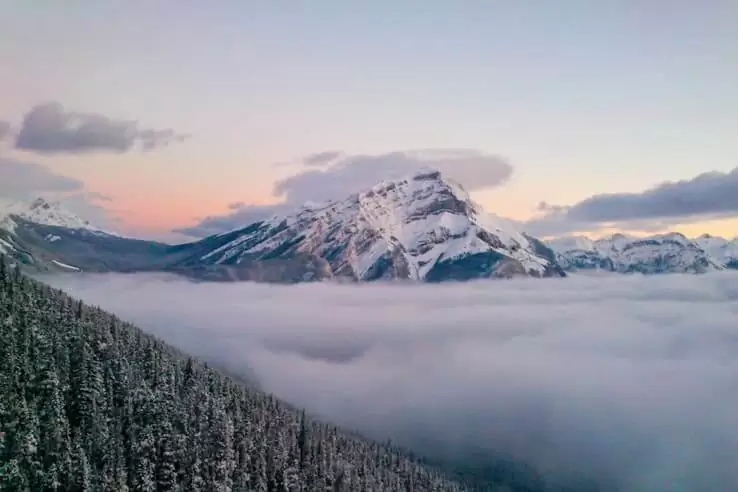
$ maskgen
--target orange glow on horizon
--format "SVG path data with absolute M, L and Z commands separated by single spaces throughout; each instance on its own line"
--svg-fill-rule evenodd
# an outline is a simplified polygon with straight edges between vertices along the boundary
M 159 197 L 139 197 L 135 199 L 127 198 L 116 199 L 110 208 L 121 220 L 121 227 L 128 229 L 137 229 L 155 232 L 168 232 L 174 229 L 194 224 L 208 216 L 226 215 L 231 211 L 228 207 L 228 201 L 222 198 L 214 197 L 178 197 L 163 199 Z M 264 205 L 274 202 L 266 200 L 249 200 L 249 204 Z

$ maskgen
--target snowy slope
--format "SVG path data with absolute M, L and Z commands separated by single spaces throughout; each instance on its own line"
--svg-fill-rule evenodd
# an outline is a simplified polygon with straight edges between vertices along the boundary
M 484 213 L 461 186 L 443 177 L 439 171 L 429 170 L 402 179 L 382 182 L 370 189 L 341 201 L 304 207 L 293 214 L 250 225 L 239 232 L 230 232 L 232 239 L 201 256 L 200 261 L 209 264 L 238 264 L 249 261 L 291 257 L 302 255 L 323 259 L 333 277 L 345 277 L 357 280 L 373 280 L 383 278 L 402 278 L 414 280 L 438 280 L 520 275 L 538 277 L 564 274 L 553 259 L 553 254 L 540 243 L 518 232 L 506 220 Z
M 78 270 L 104 272 L 109 271 L 130 271 L 161 266 L 165 262 L 170 246 L 152 242 L 123 237 L 95 226 L 77 215 L 65 209 L 58 203 L 50 203 L 40 198 L 30 202 L 0 200 L 0 251 L 25 268 L 35 271 L 74 271 Z
M 699 273 L 723 269 L 727 263 L 702 247 L 698 240 L 692 240 L 679 233 L 669 233 L 644 237 L 640 237 L 618 234 L 594 240 L 582 237 L 567 237 L 551 240 L 546 243 L 557 253 L 559 262 L 565 270 L 572 271 L 587 269 L 598 269 L 624 273 L 640 272 L 649 274 L 660 273 Z
M 15 247 L 9 242 L 1 238 L 0 239 L 0 253 L 5 254 L 10 254 L 10 252 L 15 250 Z
M 716 236 L 705 234 L 694 240 L 699 246 L 718 262 L 727 266 L 738 269 L 738 237 L 731 240 Z
M 0 200 L 0 227 L 12 232 L 17 226 L 17 217 L 36 224 L 60 227 L 71 229 L 83 229 L 90 232 L 113 235 L 113 233 L 94 226 L 87 221 L 65 209 L 58 202 L 49 202 L 40 197 L 31 202 Z

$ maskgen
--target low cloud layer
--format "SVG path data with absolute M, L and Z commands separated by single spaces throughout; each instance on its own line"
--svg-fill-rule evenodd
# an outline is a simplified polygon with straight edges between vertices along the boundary
M 530 233 L 544 235 L 594 229 L 605 226 L 614 226 L 619 228 L 649 230 L 662 228 L 671 224 L 694 222 L 712 218 L 738 216 L 738 167 L 729 172 L 725 173 L 715 171 L 702 174 L 692 179 L 673 182 L 666 182 L 639 193 L 619 193 L 595 195 L 568 207 L 550 205 L 543 203 L 539 208 L 545 213 L 543 217 L 529 222 L 526 227 Z
M 435 457 L 484 467 L 496 456 L 506 456 L 533 466 L 553 485 L 591 484 L 590 490 L 731 490 L 738 481 L 738 421 L 738 276 L 731 273 L 699 276 L 621 276 L 548 280 L 485 281 L 476 283 L 427 286 L 372 285 L 355 286 L 315 285 L 284 286 L 194 283 L 167 276 L 60 276 L 47 279 L 77 296 L 107 308 L 180 347 L 236 371 L 253 373 L 265 388 L 326 418 L 380 438 L 387 437 Z
M 34 106 L 25 116 L 15 141 L 15 148 L 47 154 L 58 153 L 72 153 L 105 152 L 123 153 L 138 147 L 144 150 L 153 150 L 187 138 L 171 129 L 160 130 L 141 128 L 136 121 L 114 119 L 98 114 L 69 111 L 56 101 Z
M 309 155 L 296 164 L 299 172 L 277 182 L 274 187 L 274 196 L 283 200 L 275 205 L 244 205 L 227 215 L 206 217 L 194 226 L 175 231 L 196 237 L 201 237 L 246 225 L 252 222 L 264 219 L 276 214 L 289 212 L 307 202 L 340 199 L 368 188 L 385 179 L 397 179 L 424 168 L 435 168 L 464 185 L 470 191 L 494 187 L 506 182 L 513 172 L 512 166 L 501 157 L 470 150 L 438 149 L 395 152 L 373 155 L 346 155 L 336 151 L 330 151 Z

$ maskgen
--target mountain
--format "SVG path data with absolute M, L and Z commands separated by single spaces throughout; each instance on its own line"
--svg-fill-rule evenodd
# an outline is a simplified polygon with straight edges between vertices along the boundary
M 304 207 L 290 215 L 274 217 L 225 234 L 209 237 L 198 243 L 182 246 L 198 252 L 177 265 L 184 267 L 226 267 L 236 270 L 277 260 L 311 266 L 310 271 L 285 272 L 291 281 L 326 278 L 366 281 L 385 279 L 401 279 L 431 282 L 480 278 L 523 276 L 538 277 L 565 276 L 551 251 L 539 240 L 520 233 L 508 221 L 486 213 L 471 200 L 463 188 L 437 171 L 429 170 L 402 179 L 383 182 L 367 190 L 342 200 Z
M 580 236 L 564 237 L 547 241 L 548 246 L 555 251 L 558 262 L 566 271 L 589 270 L 601 270 L 622 273 L 640 273 L 647 274 L 670 273 L 703 273 L 738 266 L 738 256 L 735 247 L 738 242 L 707 236 L 692 240 L 679 233 L 670 233 L 643 237 L 616 234 L 595 240 Z
M 45 272 L 85 270 L 97 272 L 118 271 L 134 271 L 165 266 L 170 245 L 124 237 L 95 226 L 65 209 L 58 203 L 52 203 L 40 198 L 29 203 L 19 202 L 0 202 L 0 251 L 31 270 Z

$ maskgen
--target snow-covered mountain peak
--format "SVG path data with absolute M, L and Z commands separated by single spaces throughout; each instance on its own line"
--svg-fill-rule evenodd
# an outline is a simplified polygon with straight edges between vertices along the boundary
M 707 234 L 703 234 L 693 241 L 697 244 L 712 257 L 716 259 L 718 262 L 738 268 L 738 237 L 731 240 L 721 237 Z
M 39 209 L 39 208 L 44 209 L 49 209 L 53 206 L 52 205 L 44 199 L 40 197 L 36 199 L 31 203 L 29 208 L 32 210 Z
M 77 229 L 84 228 L 82 229 L 94 228 L 85 220 L 73 213 L 67 210 L 62 208 L 58 202 L 49 202 L 42 198 L 38 198 L 29 203 L 23 202 L 14 202 L 3 208 L 2 213 L 7 217 L 15 216 L 37 224 L 63 227 Z
M 594 240 L 585 236 L 564 236 L 549 240 L 547 243 L 555 252 L 571 251 L 593 251 L 595 248 Z
M 97 233 L 114 234 L 93 225 L 88 221 L 63 207 L 60 202 L 50 202 L 40 197 L 30 202 L 4 200 L 0 200 L 0 227 L 13 231 L 17 225 L 17 218 L 37 224 L 50 226 L 63 227 L 69 229 L 83 229 Z
M 453 277 L 509 276 L 514 274 L 542 276 L 560 272 L 551 252 L 540 243 L 518 232 L 509 222 L 485 213 L 480 206 L 474 203 L 462 186 L 433 169 L 426 169 L 403 178 L 383 181 L 362 192 L 315 208 L 302 208 L 289 215 L 254 224 L 233 233 L 236 238 L 201 256 L 203 261 L 219 264 L 237 264 L 248 259 L 302 254 L 325 259 L 334 275 L 363 280 L 382 278 L 404 278 L 419 280 Z M 463 261 L 481 263 L 476 266 L 460 266 Z

